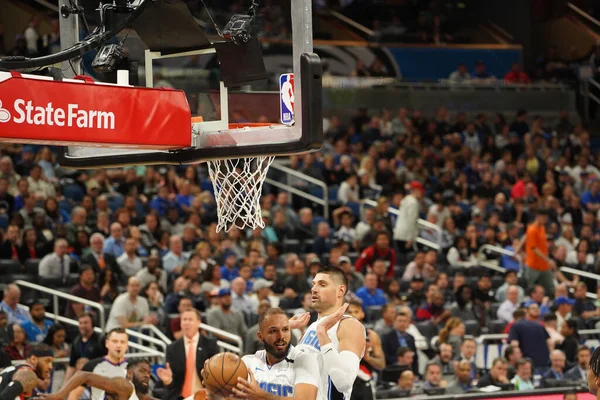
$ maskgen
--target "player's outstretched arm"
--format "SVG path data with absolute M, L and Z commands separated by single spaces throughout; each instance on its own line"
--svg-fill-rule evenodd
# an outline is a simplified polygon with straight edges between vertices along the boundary
M 133 386 L 124 378 L 119 377 L 113 378 L 108 378 L 93 373 L 78 371 L 71 379 L 60 391 L 54 394 L 40 394 L 33 400 L 62 400 L 73 390 L 85 385 L 97 388 L 104 391 L 108 394 L 117 396 L 117 400 L 128 400 L 134 390 Z
M 22 394 L 31 394 L 37 385 L 38 383 L 38 378 L 35 372 L 31 370 L 27 369 L 20 369 L 14 373 L 13 380 L 0 394 L 0 399 L 11 399 L 18 398 Z

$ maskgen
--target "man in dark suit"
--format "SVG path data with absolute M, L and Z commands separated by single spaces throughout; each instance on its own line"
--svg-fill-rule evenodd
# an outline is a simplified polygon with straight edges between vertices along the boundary
M 178 400 L 192 396 L 202 388 L 200 381 L 201 371 L 206 360 L 219 352 L 216 339 L 205 336 L 199 332 L 199 325 L 201 321 L 200 311 L 194 309 L 181 313 L 181 329 L 184 336 L 168 346 L 166 352 L 166 368 L 161 368 L 157 372 L 166 389 L 163 400 Z
M 414 337 L 406 332 L 410 324 L 409 316 L 402 312 L 398 313 L 394 321 L 394 329 L 382 337 L 382 346 L 386 359 L 386 365 L 394 365 L 398 361 L 396 356 L 398 347 L 405 347 L 411 349 L 415 355 L 413 361 L 412 370 L 416 375 L 418 372 L 418 362 L 417 351 Z
M 577 365 L 572 368 L 567 372 L 565 373 L 564 378 L 565 380 L 580 381 L 587 381 L 587 375 L 590 367 L 591 351 L 588 346 L 579 346 L 577 353 Z
M 90 251 L 81 257 L 81 265 L 88 265 L 92 267 L 97 277 L 105 268 L 111 269 L 118 279 L 123 279 L 121 270 L 113 254 L 103 253 L 104 237 L 99 233 L 94 233 L 90 239 Z
M 560 350 L 553 350 L 550 355 L 551 365 L 551 369 L 542 375 L 542 381 L 545 387 L 546 386 L 545 382 L 548 380 L 560 380 L 564 379 L 565 375 L 564 371 L 566 364 L 566 358 L 564 353 Z

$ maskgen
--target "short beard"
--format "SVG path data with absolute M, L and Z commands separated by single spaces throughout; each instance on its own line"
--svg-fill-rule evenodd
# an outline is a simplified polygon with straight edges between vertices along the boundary
M 263 342 L 265 349 L 265 351 L 275 358 L 279 360 L 281 360 L 285 358 L 289 352 L 290 347 L 290 343 L 288 341 L 286 348 L 282 351 L 276 351 L 274 345 L 269 344 L 265 342 Z
M 231 308 L 231 304 L 221 304 L 221 307 L 225 310 L 229 310 Z
M 132 382 L 134 386 L 136 393 L 145 394 L 147 394 L 149 391 L 149 386 L 144 386 L 141 381 L 138 380 L 134 377 L 133 376 Z

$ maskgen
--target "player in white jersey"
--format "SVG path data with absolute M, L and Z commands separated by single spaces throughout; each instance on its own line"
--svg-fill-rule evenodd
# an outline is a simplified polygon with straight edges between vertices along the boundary
M 66 398 L 71 391 L 83 385 L 99 388 L 104 391 L 104 400 L 156 400 L 148 395 L 151 372 L 151 365 L 147 360 L 139 359 L 135 359 L 128 362 L 126 378 L 120 377 L 109 378 L 97 374 L 80 371 L 75 374 L 62 388 L 59 392 L 52 394 L 40 394 L 36 396 L 34 400 L 62 400 Z
M 311 291 L 312 297 L 312 306 L 318 313 L 318 320 L 309 326 L 298 345 L 298 349 L 309 352 L 317 356 L 321 378 L 317 396 L 317 400 L 333 400 L 337 399 L 350 400 L 354 382 L 358 374 L 360 361 L 364 354 L 366 342 L 365 335 L 365 330 L 361 323 L 352 317 L 343 315 L 349 305 L 343 303 L 348 287 L 348 281 L 343 271 L 335 267 L 322 267 L 314 277 Z
M 291 333 L 290 324 L 287 316 L 284 311 L 278 308 L 271 308 L 260 316 L 258 323 L 259 324 L 258 339 L 264 344 L 265 350 L 261 350 L 252 355 L 246 355 L 242 359 L 249 370 L 249 380 L 240 379 L 237 388 L 233 390 L 235 398 L 254 400 L 275 400 L 284 398 L 288 399 L 315 400 L 319 384 L 318 362 L 310 353 L 302 351 L 290 345 Z

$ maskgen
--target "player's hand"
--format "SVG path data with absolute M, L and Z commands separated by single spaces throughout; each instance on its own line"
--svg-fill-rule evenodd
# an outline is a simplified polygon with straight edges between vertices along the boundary
M 300 329 L 306 326 L 310 320 L 310 314 L 311 313 L 307 312 L 301 315 L 294 315 L 289 321 L 290 329 Z
M 341 307 L 334 313 L 329 316 L 324 318 L 320 321 L 318 325 L 318 329 L 322 329 L 326 332 L 331 328 L 337 323 L 339 322 L 349 306 L 349 303 L 346 303 Z
M 161 380 L 164 385 L 164 386 L 168 386 L 172 383 L 173 379 L 173 373 L 169 363 L 166 363 L 166 367 L 164 368 L 160 368 L 156 371 L 158 376 Z
M 251 382 L 238 376 L 238 382 L 235 388 L 231 389 L 234 395 L 231 397 L 242 399 L 248 399 L 257 400 L 265 398 L 266 393 L 260 388 L 252 372 L 249 369 L 250 381 Z

